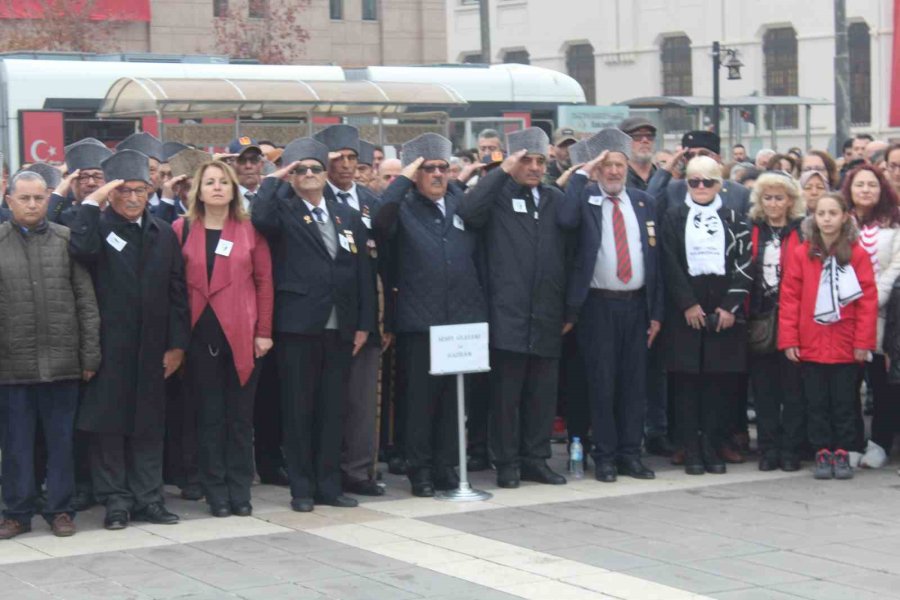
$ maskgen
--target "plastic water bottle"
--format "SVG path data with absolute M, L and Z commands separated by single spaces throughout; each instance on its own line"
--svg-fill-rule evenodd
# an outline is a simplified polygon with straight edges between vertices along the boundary
M 570 453 L 568 467 L 568 471 L 577 479 L 582 479 L 584 476 L 584 450 L 580 438 L 576 436 L 572 440 L 569 451 Z

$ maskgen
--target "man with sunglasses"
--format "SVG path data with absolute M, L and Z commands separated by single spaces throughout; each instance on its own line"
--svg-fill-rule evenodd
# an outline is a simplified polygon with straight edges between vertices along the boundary
M 169 224 L 151 215 L 147 207 L 151 186 L 148 156 L 133 150 L 120 150 L 101 163 L 107 183 L 84 200 L 73 222 L 69 248 L 73 257 L 91 269 L 101 317 L 101 364 L 96 376 L 86 385 L 77 420 L 77 428 L 89 434 L 94 493 L 98 501 L 106 506 L 105 528 L 124 529 L 131 520 L 162 524 L 176 524 L 180 518 L 166 509 L 162 494 L 163 439 L 165 428 L 165 381 L 180 367 L 190 335 L 190 320 L 180 243 Z M 109 207 L 101 212 L 100 205 L 108 200 Z
M 371 165 L 374 159 L 374 145 L 359 138 L 358 129 L 349 125 L 340 124 L 327 127 L 313 136 L 325 145 L 330 152 L 327 171 L 329 180 L 323 193 L 326 199 L 349 207 L 359 213 L 363 224 L 369 232 L 367 247 L 361 249 L 369 259 L 371 275 L 370 290 L 376 301 L 372 321 L 376 325 L 369 332 L 367 343 L 353 359 L 350 374 L 349 402 L 344 421 L 344 450 L 341 465 L 344 490 L 352 493 L 371 496 L 383 496 L 384 490 L 376 481 L 375 463 L 377 442 L 378 374 L 382 349 L 390 343 L 390 334 L 383 341 L 378 328 L 378 283 L 379 267 L 384 262 L 378 260 L 379 247 L 372 232 L 372 218 L 379 205 L 379 198 L 366 187 L 355 181 L 360 165 Z
M 69 226 L 74 218 L 75 212 L 84 199 L 103 185 L 105 180 L 101 166 L 102 161 L 113 154 L 102 142 L 93 138 L 86 138 L 65 147 L 65 158 L 68 175 L 62 179 L 50 196 L 47 216 L 48 220 Z
M 357 500 L 343 495 L 340 470 L 343 420 L 348 398 L 351 363 L 364 347 L 370 332 L 375 329 L 375 303 L 370 260 L 366 253 L 368 234 L 358 211 L 325 197 L 326 166 L 329 161 L 328 147 L 313 138 L 300 138 L 287 145 L 281 159 L 285 166 L 264 178 L 252 212 L 252 223 L 268 239 L 272 250 L 276 293 L 274 327 L 276 336 L 275 349 L 280 390 L 284 449 L 290 482 L 293 511 L 310 512 L 316 503 L 345 508 L 358 506 Z
M 239 192 L 243 199 L 245 210 L 250 211 L 252 203 L 256 199 L 262 178 L 264 161 L 263 153 L 259 145 L 254 139 L 247 136 L 241 136 L 229 142 L 226 153 L 221 158 L 234 169 L 239 181 Z
M 657 168 L 653 163 L 654 150 L 657 130 L 654 124 L 643 116 L 628 117 L 620 123 L 619 129 L 630 136 L 632 140 L 631 155 L 629 163 L 627 186 L 644 191 Z

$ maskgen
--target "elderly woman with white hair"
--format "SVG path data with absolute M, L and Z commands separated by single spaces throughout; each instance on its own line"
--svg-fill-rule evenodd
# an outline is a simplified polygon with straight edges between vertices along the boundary
M 722 186 L 721 167 L 714 159 L 700 155 L 689 162 L 686 169 L 687 193 L 683 201 L 670 207 L 662 219 L 663 268 L 669 300 L 663 333 L 667 367 L 673 391 L 674 415 L 685 453 L 684 472 L 695 475 L 725 472 L 725 464 L 716 450 L 721 446 L 724 422 L 733 411 L 739 377 L 747 370 L 747 339 L 744 312 L 752 281 L 750 269 L 750 233 L 741 215 L 723 206 L 719 192 Z
M 797 471 L 800 467 L 800 450 L 805 438 L 805 411 L 798 365 L 790 361 L 777 349 L 777 334 L 779 291 L 786 260 L 801 242 L 800 224 L 806 213 L 806 204 L 795 179 L 781 172 L 766 172 L 759 177 L 752 192 L 750 209 L 753 275 L 749 306 L 748 336 L 749 340 L 751 385 L 756 403 L 758 443 L 760 453 L 759 470 L 768 471 L 780 468 L 785 471 Z

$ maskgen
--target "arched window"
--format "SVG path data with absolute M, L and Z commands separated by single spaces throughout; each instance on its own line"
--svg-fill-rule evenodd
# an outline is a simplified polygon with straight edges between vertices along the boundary
M 530 63 L 530 56 L 527 50 L 517 50 L 515 51 L 509 51 L 504 54 L 503 62 L 509 64 L 513 64 L 511 63 L 529 65 Z
M 662 95 L 667 96 L 693 96 L 692 77 L 691 43 L 690 39 L 684 35 L 665 37 L 661 43 Z M 693 120 L 690 114 L 686 109 L 675 108 L 663 109 L 663 118 L 666 130 L 671 131 L 686 131 L 692 129 Z
M 765 63 L 765 95 L 780 96 L 798 95 L 798 57 L 796 31 L 791 27 L 771 28 L 765 33 L 763 41 L 763 48 Z M 798 128 L 798 111 L 795 107 L 777 107 L 777 128 Z M 771 117 L 773 113 L 769 111 L 769 125 L 771 128 Z
M 582 86 L 586 99 L 587 104 L 592 105 L 596 104 L 595 67 L 595 63 L 593 47 L 589 44 L 578 44 L 569 46 L 566 53 L 566 64 L 568 74 L 572 77 Z
M 870 47 L 870 29 L 865 23 L 859 22 L 851 24 L 848 28 L 849 61 L 850 77 L 850 116 L 852 124 L 871 124 L 871 70 Z

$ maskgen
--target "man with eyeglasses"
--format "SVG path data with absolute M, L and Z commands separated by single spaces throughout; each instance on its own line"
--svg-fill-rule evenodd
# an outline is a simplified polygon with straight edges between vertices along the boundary
M 241 136 L 229 142 L 226 152 L 221 158 L 235 170 L 239 184 L 239 192 L 243 200 L 245 210 L 251 211 L 261 183 L 264 162 L 263 153 L 258 143 L 252 138 L 245 136 Z
M 568 271 L 567 251 L 569 236 L 557 223 L 557 215 L 564 198 L 559 188 L 541 183 L 547 168 L 548 135 L 539 128 L 533 127 L 508 134 L 507 144 L 510 154 L 499 167 L 480 178 L 478 184 L 463 198 L 458 214 L 466 225 L 482 232 L 485 248 L 491 348 L 490 438 L 499 487 L 517 488 L 522 480 L 554 485 L 566 484 L 566 478 L 551 470 L 546 461 L 551 457 L 550 440 L 556 413 L 559 368 L 565 312 L 565 294 Z
M 100 163 L 111 155 L 112 151 L 101 142 L 93 138 L 86 138 L 65 147 L 65 159 L 68 174 L 60 182 L 50 196 L 48 210 L 48 220 L 69 226 L 74 218 L 77 208 L 85 198 L 98 189 L 106 182 Z
M 378 395 L 378 376 L 381 352 L 391 344 L 392 336 L 388 333 L 382 338 L 378 326 L 378 274 L 385 281 L 384 260 L 378 260 L 378 253 L 381 248 L 372 232 L 372 217 L 377 211 L 380 201 L 376 195 L 355 180 L 360 165 L 373 162 L 374 145 L 360 139 L 357 128 L 344 124 L 328 126 L 313 136 L 327 147 L 330 153 L 327 167 L 328 181 L 323 193 L 326 199 L 350 207 L 359 213 L 363 224 L 369 233 L 367 247 L 359 249 L 370 259 L 371 292 L 377 299 L 371 321 L 376 325 L 369 332 L 367 343 L 353 359 L 350 372 L 349 402 L 344 421 L 344 450 L 341 465 L 344 491 L 373 497 L 383 495 L 385 489 L 378 485 L 376 478 L 376 463 Z
M 84 200 L 73 221 L 69 252 L 92 272 L 101 318 L 100 332 L 102 359 L 98 373 L 86 386 L 76 424 L 79 430 L 89 433 L 94 495 L 107 508 L 103 526 L 111 530 L 124 529 L 131 520 L 174 525 L 180 518 L 166 509 L 162 494 L 165 421 L 165 382 L 181 365 L 190 335 L 190 318 L 180 241 L 168 224 L 149 213 L 148 198 L 152 189 L 148 156 L 133 150 L 120 150 L 101 163 L 107 182 Z M 108 208 L 101 212 L 100 205 L 108 201 Z
M 148 163 L 150 187 L 148 201 L 151 213 L 155 213 L 157 207 L 160 202 L 160 191 L 162 180 L 161 164 L 165 161 L 164 145 L 158 138 L 147 132 L 138 132 L 127 137 L 116 146 L 116 150 L 134 150 L 148 156 Z
M 654 124 L 645 117 L 635 116 L 626 119 L 621 122 L 619 129 L 630 136 L 632 140 L 631 155 L 629 163 L 627 186 L 636 189 L 645 191 L 653 175 L 657 169 L 653 162 L 654 150 L 657 130 Z

